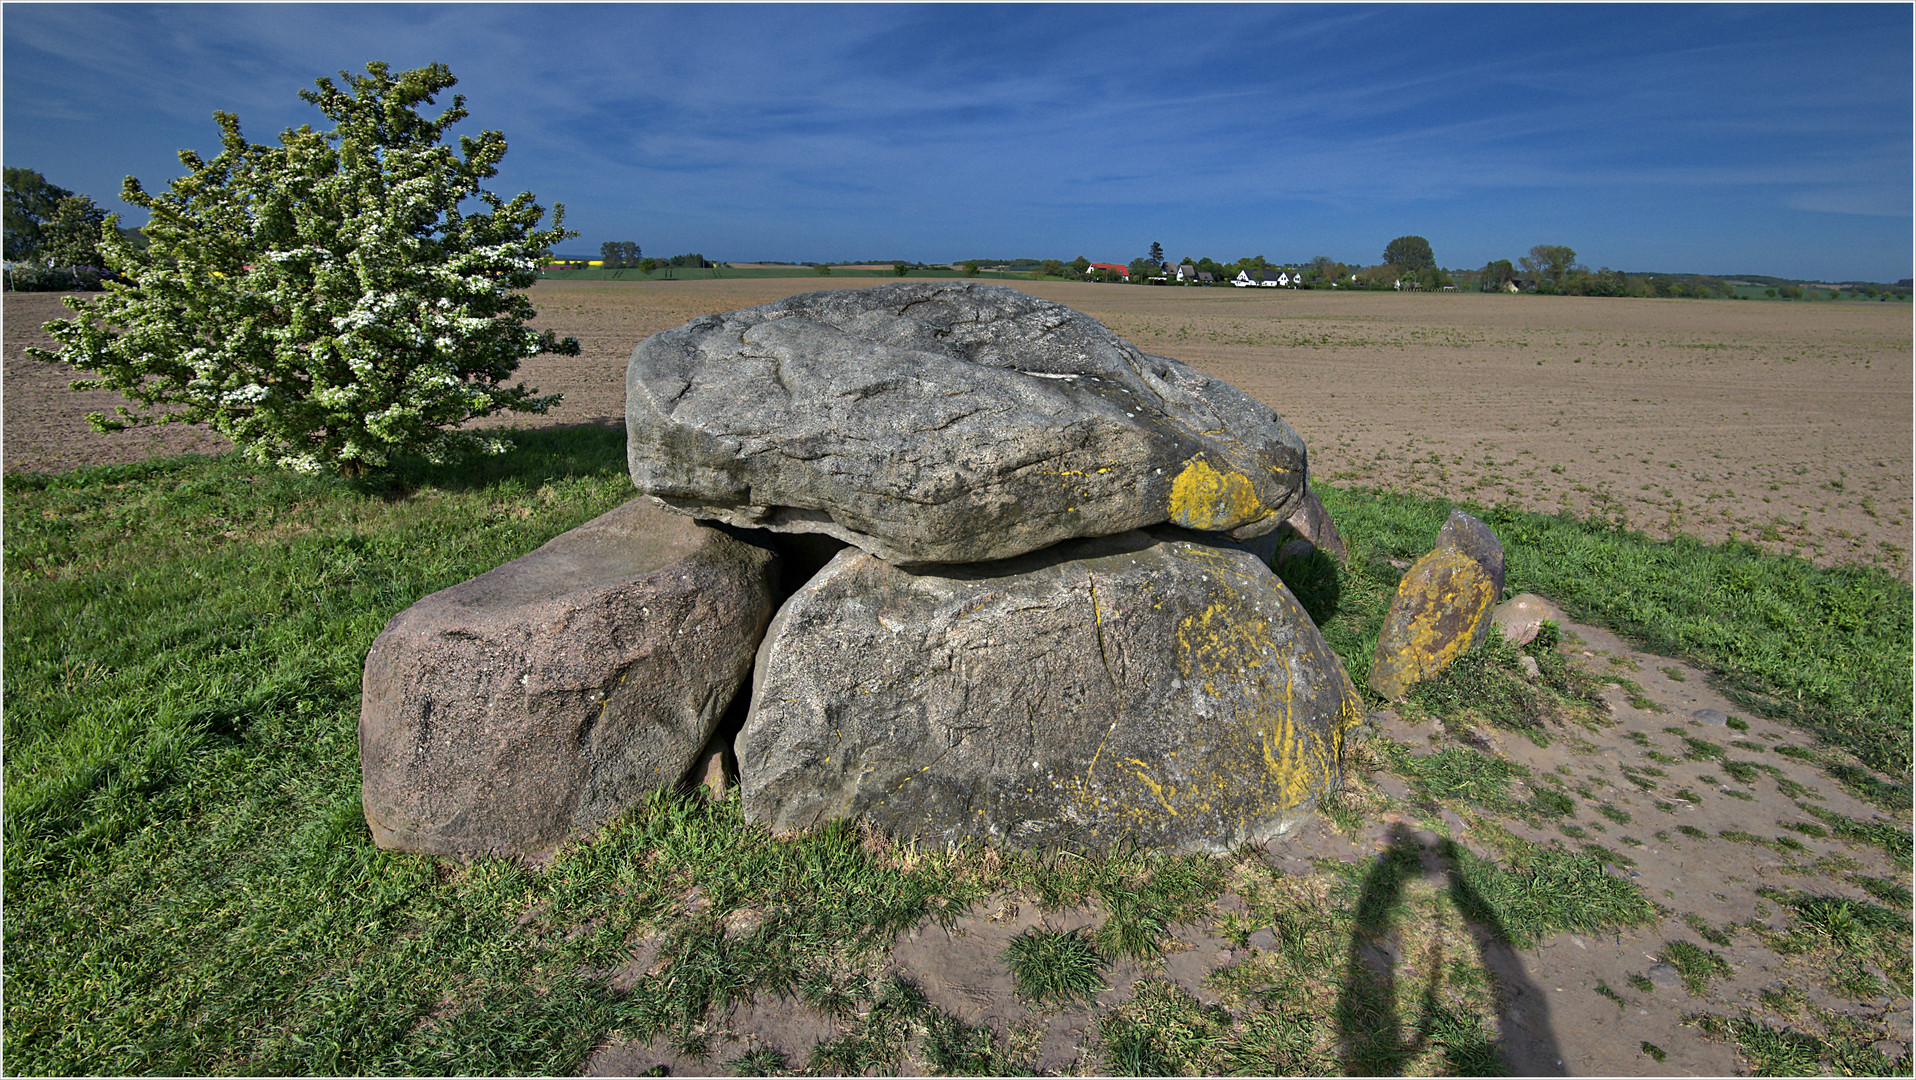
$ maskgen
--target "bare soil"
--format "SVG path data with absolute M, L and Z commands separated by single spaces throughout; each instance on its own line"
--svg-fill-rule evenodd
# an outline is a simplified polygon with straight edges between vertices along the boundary
M 1616 519 L 1659 538 L 1685 533 L 1712 541 L 1735 537 L 1824 564 L 1869 563 L 1909 579 L 1912 514 L 1912 317 L 1904 305 L 1611 299 L 1464 294 L 1411 295 L 1131 286 L 1020 280 L 1014 286 L 1091 314 L 1145 350 L 1189 362 L 1271 404 L 1306 439 L 1313 476 L 1339 485 L 1406 491 Z M 623 372 L 631 350 L 643 337 L 699 316 L 815 290 L 870 286 L 874 280 L 797 277 L 664 282 L 545 281 L 532 289 L 542 326 L 582 340 L 581 357 L 539 357 L 521 366 L 523 382 L 567 399 L 547 416 L 509 415 L 475 423 L 510 426 L 616 421 L 623 417 Z M 44 472 L 180 452 L 216 452 L 228 444 L 214 433 L 177 426 L 100 435 L 88 428 L 84 414 L 121 405 L 115 394 L 69 392 L 73 372 L 25 359 L 24 346 L 52 347 L 40 324 L 67 314 L 53 294 L 7 294 L 4 303 L 4 470 Z

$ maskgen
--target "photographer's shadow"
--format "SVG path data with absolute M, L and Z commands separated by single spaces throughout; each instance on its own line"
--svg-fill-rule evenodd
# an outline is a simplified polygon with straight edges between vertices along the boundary
M 1567 1075 L 1549 1021 L 1548 1002 L 1526 972 L 1501 920 L 1457 869 L 1457 848 L 1451 840 L 1430 836 L 1422 840 L 1401 822 L 1390 829 L 1389 843 L 1364 881 L 1349 947 L 1344 987 L 1337 1006 L 1341 1061 L 1345 1075 L 1403 1075 L 1405 1064 L 1435 1042 L 1443 1047 L 1450 1071 L 1478 1075 L 1507 1071 L 1520 1075 L 1556 1076 Z M 1485 969 L 1495 979 L 1499 1030 L 1496 1038 L 1486 1038 L 1474 1021 L 1451 1012 L 1440 999 L 1447 968 L 1440 940 L 1416 961 L 1416 972 L 1425 985 L 1417 1020 L 1410 1033 L 1403 1032 L 1397 1018 L 1397 959 L 1391 955 L 1392 913 L 1407 881 L 1440 876 L 1447 878 L 1449 895 L 1462 915 Z

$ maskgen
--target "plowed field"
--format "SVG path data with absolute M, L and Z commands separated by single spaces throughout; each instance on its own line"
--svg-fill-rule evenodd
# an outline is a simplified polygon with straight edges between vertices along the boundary
M 1910 576 L 1912 444 L 1912 311 L 1898 304 L 1631 300 L 1466 294 L 1412 295 L 1150 287 L 1019 281 L 1015 286 L 1091 314 L 1145 350 L 1189 362 L 1270 403 L 1306 438 L 1314 477 L 1342 485 L 1399 490 L 1610 518 L 1657 536 L 1737 537 L 1824 563 L 1868 563 Z M 532 290 L 543 327 L 581 338 L 582 356 L 540 358 L 521 367 L 526 383 L 567 397 L 548 417 L 501 417 L 505 424 L 608 422 L 622 417 L 624 361 L 641 338 L 696 317 L 815 289 L 868 286 L 876 279 L 776 278 L 669 282 L 542 282 Z M 176 426 L 100 436 L 87 427 L 83 415 L 119 404 L 116 394 L 70 392 L 71 372 L 24 358 L 26 344 L 51 345 L 39 325 L 66 314 L 52 294 L 5 294 L 4 470 L 47 471 L 225 446 L 216 434 Z

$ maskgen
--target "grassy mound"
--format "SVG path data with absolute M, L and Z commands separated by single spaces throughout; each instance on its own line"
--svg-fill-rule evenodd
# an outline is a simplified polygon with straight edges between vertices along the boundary
M 1152 956 L 1168 926 L 1207 905 L 1227 883 L 1223 861 L 1136 855 L 1046 859 L 978 849 L 926 853 L 841 825 L 778 842 L 742 822 L 735 802 L 662 794 L 540 872 L 499 861 L 464 867 L 372 849 L 360 812 L 355 734 L 364 654 L 385 621 L 421 596 L 489 570 L 630 497 L 619 432 L 588 428 L 515 432 L 516 453 L 457 472 L 419 466 L 372 485 L 276 472 L 228 458 L 186 458 L 5 481 L 5 1063 L 11 1073 L 569 1073 L 610 1030 L 698 1047 L 700 1018 L 751 993 L 787 993 L 825 1008 L 867 1002 L 864 1041 L 831 1047 L 836 1068 L 882 1067 L 914 1030 L 939 1068 L 1016 1069 L 988 1037 L 942 1015 L 871 968 L 901 926 L 956 915 L 992 891 L 1023 890 L 1052 905 L 1096 897 L 1110 916 L 1094 945 L 1099 956 Z M 1507 546 L 1511 589 L 1544 592 L 1572 611 L 1708 665 L 1736 692 L 1815 729 L 1859 784 L 1908 799 L 1910 589 L 1883 575 L 1825 570 L 1739 548 L 1659 543 L 1582 522 L 1485 511 Z M 1356 554 L 1348 571 L 1317 562 L 1292 580 L 1359 683 L 1396 575 L 1390 560 L 1422 554 L 1449 508 L 1445 503 L 1321 490 Z M 1464 865 L 1471 900 L 1521 936 L 1581 924 L 1536 897 L 1590 893 L 1606 879 L 1580 856 L 1549 852 Z M 1248 1067 L 1313 1061 L 1282 1014 L 1253 1019 L 1226 1057 Z M 1168 1061 L 1159 1008 L 1140 998 L 1140 1013 L 1108 1036 L 1113 1065 Z M 1327 883 L 1322 920 L 1332 931 L 1364 920 L 1358 882 Z M 1623 889 L 1598 924 L 1641 922 L 1648 910 Z M 1483 1065 L 1481 1034 L 1462 1040 L 1458 1069 Z M 1342 950 L 1333 933 L 1297 947 Z

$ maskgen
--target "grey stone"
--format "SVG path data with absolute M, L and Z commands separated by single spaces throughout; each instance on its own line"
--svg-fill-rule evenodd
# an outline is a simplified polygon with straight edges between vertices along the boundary
M 1010 557 L 1074 537 L 1105 535 L 1162 522 L 1249 538 L 1274 530 L 1293 511 L 1305 489 L 1306 451 L 1296 433 L 1268 406 L 1175 360 L 1144 354 L 1086 315 L 1007 287 L 963 282 L 903 282 L 869 289 L 818 292 L 698 320 L 652 336 L 637 347 L 626 370 L 628 462 L 637 489 L 682 513 L 737 525 L 836 536 L 897 564 L 958 563 Z
M 1491 529 L 1477 518 L 1459 509 L 1453 509 L 1437 537 L 1435 546 L 1439 548 L 1450 547 L 1461 551 L 1479 563 L 1494 586 L 1493 601 L 1502 595 L 1505 583 L 1505 560 L 1501 544 Z
M 686 775 L 746 676 L 771 610 L 774 558 L 767 550 L 636 499 L 484 575 L 426 597 L 393 618 L 372 645 L 364 669 L 359 737 L 364 811 L 376 845 L 397 850 L 459 857 L 541 855 Z
M 1325 551 L 1342 563 L 1346 557 L 1346 548 L 1334 522 L 1315 494 L 1307 486 L 1304 496 L 1286 520 L 1286 524 L 1299 536 L 1311 542 L 1314 547 Z
M 1692 711 L 1692 717 L 1702 723 L 1709 726 L 1727 726 L 1727 714 L 1715 709 L 1701 708 Z
M 1647 976 L 1652 983 L 1658 986 L 1671 987 L 1682 985 L 1682 976 L 1674 966 L 1667 964 L 1660 963 L 1648 968 Z
M 724 798 L 731 786 L 731 778 L 736 772 L 735 766 L 728 765 L 729 751 L 722 739 L 707 747 L 699 757 L 688 774 L 688 779 L 695 782 L 695 786 L 702 789 L 710 799 L 716 800 Z
M 760 649 L 752 708 L 736 743 L 745 816 L 781 834 L 838 818 L 861 818 L 896 836 L 942 842 L 984 837 L 1022 848 L 1103 848 L 1128 835 L 1145 848 L 1221 851 L 1281 835 L 1338 781 L 1343 733 L 1362 719 L 1357 694 L 1306 613 L 1274 574 L 1235 544 L 1169 527 L 1075 541 L 1003 562 L 906 570 L 848 548 L 779 610 Z
M 1546 599 L 1526 591 L 1496 605 L 1492 612 L 1492 622 L 1508 641 L 1519 647 L 1526 645 L 1535 639 L 1545 621 L 1563 623 L 1563 613 Z
M 1518 656 L 1518 663 L 1526 678 L 1535 681 L 1541 677 L 1540 665 L 1534 657 L 1526 654 Z

